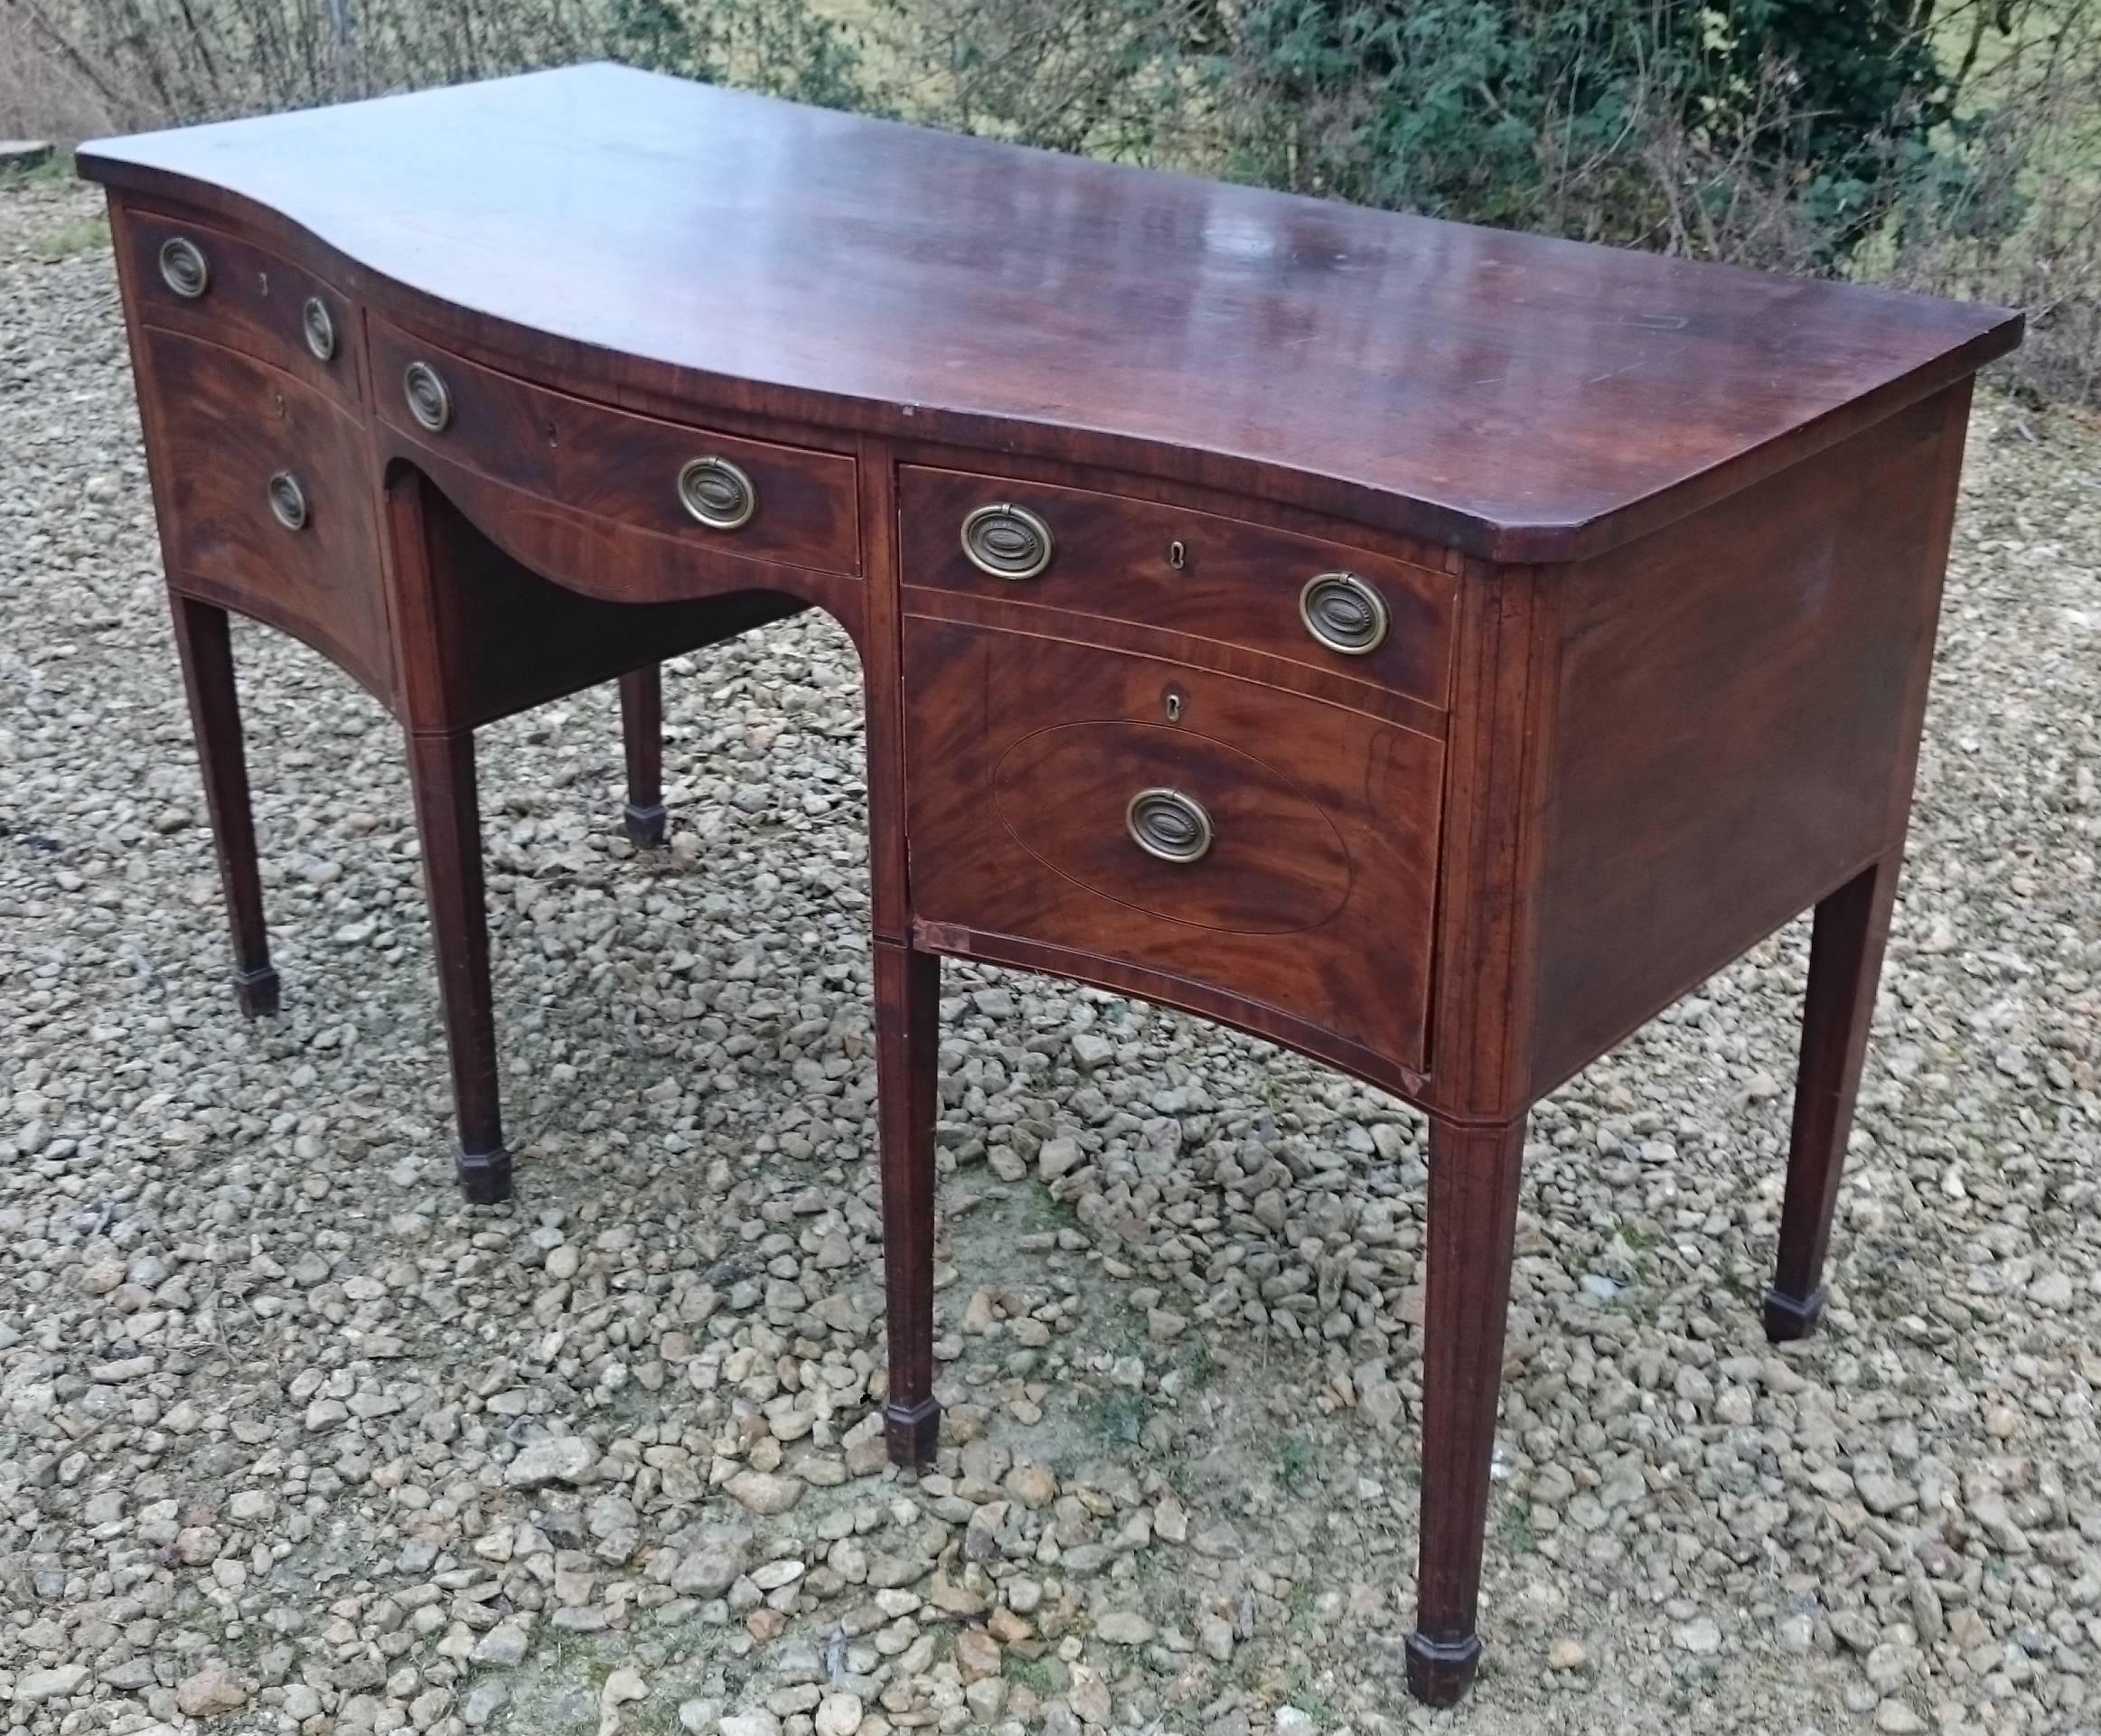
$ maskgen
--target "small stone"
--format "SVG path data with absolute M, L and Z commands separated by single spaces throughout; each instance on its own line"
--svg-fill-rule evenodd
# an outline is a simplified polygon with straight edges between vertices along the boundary
M 720 1716 L 720 1701 L 708 1698 L 692 1698 L 679 1704 L 677 1714 L 680 1729 L 689 1736 L 712 1736 Z
M 1235 1638 L 1233 1622 L 1224 1618 L 1213 1615 L 1203 1618 L 1198 1624 L 1197 1641 L 1200 1650 L 1215 1661 L 1223 1664 L 1230 1661 L 1234 1648 Z
M 573 1436 L 549 1436 L 527 1443 L 505 1469 L 504 1480 L 510 1487 L 530 1490 L 553 1483 L 577 1484 L 587 1478 L 599 1459 L 596 1447 L 590 1440 Z
M 1718 1625 L 1712 1618 L 1699 1617 L 1677 1628 L 1674 1635 L 1676 1644 L 1683 1649 L 1696 1656 L 1710 1656 L 1719 1652 L 1721 1643 L 1721 1635 Z
M 991 1634 L 974 1628 L 965 1628 L 956 1635 L 953 1647 L 953 1656 L 960 1673 L 966 1683 L 998 1675 L 1002 1667 L 1002 1649 Z M 1008 1612 L 995 1612 L 995 1619 Z
M 461 1702 L 460 1713 L 462 1720 L 468 1727 L 478 1729 L 487 1725 L 509 1702 L 510 1692 L 506 1684 L 498 1678 L 475 1683 Z
M 1925 1721 L 1903 1702 L 1891 1698 L 1882 1700 L 1875 1710 L 1875 1728 L 1886 1736 L 1916 1736 L 1928 1728 Z
M 1115 1046 L 1104 1037 L 1093 1031 L 1076 1033 L 1070 1042 L 1074 1065 L 1083 1073 L 1092 1073 L 1112 1059 L 1115 1054 Z
M 477 1665 L 499 1667 L 513 1667 L 523 1661 L 530 1646 L 530 1630 L 518 1618 L 506 1618 L 489 1629 L 474 1646 L 471 1658 Z
M 1556 1639 L 1550 1647 L 1548 1655 L 1549 1666 L 1555 1671 L 1567 1672 L 1580 1670 L 1587 1666 L 1589 1659 L 1585 1647 L 1572 1637 L 1562 1637 Z
M 804 1484 L 796 1477 L 746 1469 L 729 1478 L 725 1487 L 731 1497 L 753 1513 L 769 1516 L 783 1515 L 794 1507 L 803 1493 Z
M 1046 1181 L 1057 1179 L 1071 1172 L 1083 1161 L 1083 1153 L 1076 1139 L 1070 1136 L 1059 1136 L 1043 1143 L 1038 1151 L 1039 1175 Z
M 1188 1322 L 1187 1317 L 1162 1309 L 1156 1308 L 1148 1311 L 1149 1335 L 1154 1342 L 1168 1343 L 1177 1339 L 1187 1329 Z
M 815 1716 L 815 1727 L 819 1736 L 855 1736 L 862 1722 L 864 1714 L 863 1702 L 858 1696 L 846 1692 L 825 1694 L 818 1706 Z
M 1315 1736 L 1318 1726 L 1310 1713 L 1291 1705 L 1279 1707 L 1274 1719 L 1275 1736 Z
M 89 1672 L 85 1665 L 69 1664 L 53 1668 L 32 1670 L 23 1673 L 15 1682 L 14 1694 L 18 1703 L 32 1704 L 69 1696 L 77 1691 L 88 1678 Z
M 1863 1505 L 1874 1515 L 1887 1516 L 1914 1504 L 1917 1499 L 1916 1492 L 1900 1479 L 1886 1473 L 1857 1472 L 1854 1478 L 1855 1487 Z
M 1071 1709 L 1085 1725 L 1102 1727 L 1111 1723 L 1114 1704 L 1109 1684 L 1100 1671 L 1084 1665 L 1074 1665 L 1071 1673 L 1071 1684 L 1067 1697 Z M 1304 1736 L 1313 1736 L 1309 1727 Z
M 233 1712 L 248 1703 L 248 1692 L 224 1663 L 214 1661 L 180 1683 L 175 1693 L 178 1708 L 186 1716 L 202 1718 Z
M 671 1588 L 680 1595 L 707 1599 L 723 1595 L 747 1568 L 752 1539 L 749 1532 L 724 1530 L 680 1560 L 671 1575 Z
M 602 1713 L 614 1711 L 621 1705 L 642 1701 L 647 1697 L 647 1686 L 639 1672 L 633 1667 L 625 1666 L 614 1669 L 606 1678 L 601 1689 L 599 1700 Z
M 724 1716 L 718 1726 L 718 1736 L 780 1736 L 780 1720 L 775 1714 L 762 1708 Z
M 2040 1307 L 2058 1311 L 2068 1309 L 2075 1300 L 2074 1285 L 2070 1276 L 2059 1269 L 2040 1275 L 2027 1286 L 2026 1298 Z
M 1135 1647 L 1150 1644 L 1157 1636 L 1157 1628 L 1153 1623 L 1139 1613 L 1130 1611 L 1112 1611 L 1102 1617 L 1096 1623 L 1096 1631 L 1100 1637 L 1112 1644 Z
M 1056 1479 L 1048 1468 L 1034 1460 L 1021 1460 L 1011 1469 L 1002 1482 L 1006 1491 L 1024 1506 L 1035 1511 L 1047 1506 L 1056 1495 Z

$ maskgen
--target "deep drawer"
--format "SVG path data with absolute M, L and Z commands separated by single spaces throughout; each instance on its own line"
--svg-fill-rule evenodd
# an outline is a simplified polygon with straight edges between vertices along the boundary
M 370 326 L 374 395 L 381 419 L 413 444 L 537 497 L 636 530 L 682 539 L 709 551 L 844 574 L 860 572 L 855 460 L 851 456 L 723 434 L 578 399 L 453 356 L 395 327 L 375 320 Z
M 899 474 L 903 582 L 935 593 L 961 593 L 1161 628 L 1221 642 L 1370 682 L 1441 709 L 1447 705 L 1456 590 L 1451 576 L 1310 536 L 1176 506 L 997 476 L 907 465 Z M 938 603 L 922 597 L 911 605 L 938 613 Z
M 141 395 L 150 408 L 148 435 L 170 578 L 178 587 L 249 614 L 306 639 L 383 698 L 391 692 L 391 667 L 382 577 L 361 427 L 302 383 L 243 354 L 174 333 L 148 330 L 139 361 L 153 375 Z
M 117 243 L 125 249 L 139 322 L 206 339 L 268 363 L 348 408 L 360 402 L 357 319 L 352 304 L 313 274 L 229 232 L 136 210 L 121 215 Z
M 1443 755 L 1441 742 L 1365 714 L 1235 678 L 1066 642 L 917 617 L 905 621 L 906 773 L 912 905 L 918 918 L 1067 950 L 1081 977 L 1090 956 L 1158 974 L 1167 1000 L 1176 982 L 1194 983 L 1290 1015 L 1411 1068 L 1423 1061 Z

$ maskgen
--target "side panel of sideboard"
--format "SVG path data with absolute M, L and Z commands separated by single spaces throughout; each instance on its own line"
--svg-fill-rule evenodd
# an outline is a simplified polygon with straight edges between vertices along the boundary
M 1541 812 L 1532 1085 L 1543 1093 L 1900 840 L 1905 824 L 1971 394 L 1966 380 L 1709 510 L 1602 558 L 1544 577 L 1560 623 L 1559 670 L 1551 722 L 1553 764 Z

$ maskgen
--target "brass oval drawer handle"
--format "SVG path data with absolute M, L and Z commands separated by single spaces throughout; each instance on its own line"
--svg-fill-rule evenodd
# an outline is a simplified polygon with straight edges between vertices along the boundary
M 404 395 L 411 415 L 423 428 L 433 433 L 443 432 L 450 423 L 453 406 L 449 389 L 437 371 L 429 363 L 417 360 L 408 364 L 403 376 Z
M 1176 864 L 1196 863 L 1209 852 L 1215 840 L 1215 829 L 1206 810 L 1192 797 L 1172 788 L 1154 787 L 1139 791 L 1130 801 L 1126 812 L 1127 830 L 1140 848 L 1158 859 Z
M 755 517 L 758 503 L 756 487 L 747 472 L 733 462 L 715 454 L 691 459 L 680 469 L 677 484 L 679 498 L 686 511 L 699 523 L 715 530 L 732 531 L 742 528 Z
M 333 318 L 324 302 L 317 296 L 305 300 L 302 315 L 302 328 L 305 343 L 311 353 L 324 363 L 333 361 L 336 352 L 337 337 Z
M 1353 573 L 1340 571 L 1319 574 L 1308 581 L 1300 593 L 1299 606 L 1302 621 L 1314 638 L 1331 650 L 1347 655 L 1365 655 L 1377 649 L 1387 635 L 1391 620 L 1382 596 L 1368 582 Z
M 308 503 L 303 487 L 289 472 L 278 472 L 270 476 L 267 486 L 267 496 L 272 513 L 286 530 L 296 532 L 305 528 L 309 519 Z
M 195 300 L 204 296 L 211 285 L 211 270 L 209 262 L 201 249 L 185 236 L 173 236 L 163 242 L 158 258 L 160 272 L 167 286 L 177 295 L 186 299 Z
M 1009 502 L 993 502 L 977 507 L 965 516 L 961 528 L 961 547 L 971 564 L 990 576 L 1011 581 L 1027 580 L 1042 574 L 1051 563 L 1055 543 L 1047 522 L 1031 511 Z

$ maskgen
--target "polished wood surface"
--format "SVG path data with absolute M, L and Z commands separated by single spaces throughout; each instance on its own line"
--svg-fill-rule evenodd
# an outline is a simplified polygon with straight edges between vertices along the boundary
M 2013 343 L 2017 323 L 2003 313 L 1411 218 L 1038 153 L 598 65 L 86 146 L 85 172 L 143 195 L 211 190 L 214 206 L 298 228 L 368 289 L 385 278 L 408 303 L 512 335 L 560 373 L 897 436 L 1105 461 L 1316 503 L 1500 559 L 1560 559 L 1599 549 L 1724 494 L 1968 372 Z
M 155 330 L 146 335 L 141 363 L 160 411 L 160 435 L 168 450 L 212 453 L 212 463 L 170 465 L 160 492 L 170 562 L 192 591 L 294 633 L 315 646 L 383 699 L 393 691 L 393 659 L 383 600 L 372 580 L 380 558 L 365 474 L 365 428 L 319 392 L 271 367 L 199 340 Z M 289 477 L 302 504 L 303 522 L 291 529 L 272 510 L 272 481 Z
M 1021 620 L 1023 609 L 1046 611 L 1036 628 L 1050 634 L 1073 627 L 1055 615 L 1077 615 L 1082 632 L 1102 621 L 1215 642 L 1304 665 L 1334 681 L 1362 681 L 1441 710 L 1448 699 L 1457 585 L 1451 574 L 1238 518 L 1043 483 L 1028 477 L 907 465 L 899 473 L 907 608 L 942 614 L 946 597 L 976 599 Z M 1036 513 L 1052 534 L 1049 563 L 1038 576 L 1020 580 L 992 575 L 971 564 L 961 531 L 971 512 L 1000 502 Z M 1355 576 L 1376 594 L 1387 619 L 1383 641 L 1365 652 L 1337 651 L 1316 637 L 1301 615 L 1301 592 L 1323 575 L 1344 572 Z
M 1018 935 L 1065 954 L 1060 973 L 1096 976 L 1102 961 L 1130 967 L 1121 986 L 1174 1005 L 1195 985 L 1231 992 L 1246 1009 L 1288 1012 L 1349 1048 L 1382 1056 L 1402 1077 L 1421 1073 L 1425 1037 L 1444 749 L 1436 739 L 1364 714 L 1196 668 L 1055 640 L 907 616 L 904 642 L 907 816 L 914 911 L 924 922 L 955 930 L 949 949 L 983 953 L 995 936 Z M 1177 790 L 1208 814 L 1216 836 L 1201 860 L 1160 860 L 1133 843 L 1126 809 L 1146 789 Z
M 596 67 L 86 147 L 82 170 L 108 183 L 156 504 L 245 1005 L 274 1000 L 225 622 L 230 607 L 300 634 L 363 680 L 406 730 L 459 1126 L 461 1181 L 478 1200 L 509 1191 L 474 791 L 474 729 L 558 694 L 618 680 L 635 842 L 663 837 L 661 660 L 814 606 L 845 626 L 863 672 L 888 1358 L 884 1424 L 900 1464 L 933 1457 L 939 955 L 987 959 L 1156 999 L 1290 1045 L 1406 1098 L 1430 1118 L 1421 1544 L 1411 1688 L 1449 1704 L 1473 1678 L 1503 1337 L 1530 1103 L 1790 915 L 1816 909 L 1789 1172 L 1765 1326 L 1776 1339 L 1811 1329 L 1902 852 L 1973 371 L 2019 337 L 2004 312 L 1665 261 L 1068 160 Z

